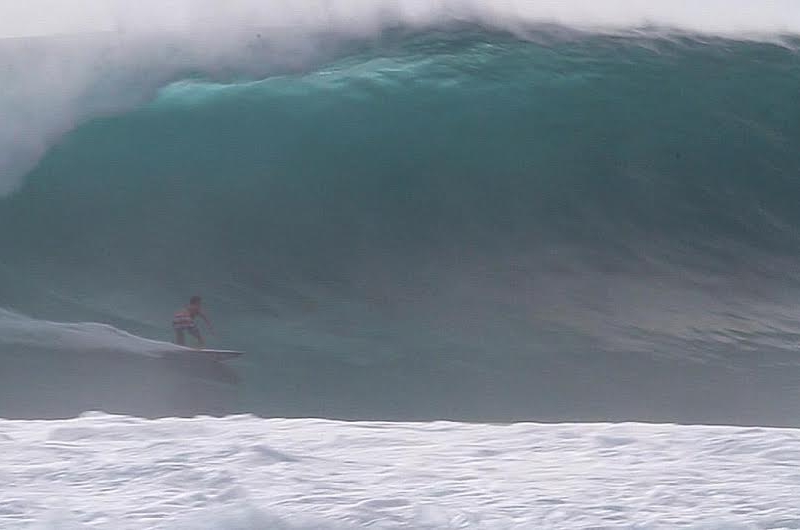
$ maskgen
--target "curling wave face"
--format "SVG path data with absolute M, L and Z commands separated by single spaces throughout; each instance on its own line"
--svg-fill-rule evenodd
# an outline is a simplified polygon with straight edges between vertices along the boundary
M 551 14 L 516 21 L 523 34 L 441 25 L 447 16 L 423 16 L 413 31 L 405 13 L 339 38 L 317 33 L 313 43 L 333 43 L 322 53 L 295 34 L 291 53 L 275 53 L 278 31 L 215 43 L 199 32 L 164 52 L 163 39 L 138 47 L 116 32 L 113 47 L 105 34 L 59 37 L 62 53 L 71 54 L 75 84 L 53 90 L 22 74 L 5 104 L 23 130 L 2 151 L 6 190 L 25 183 L 0 203 L 4 253 L 0 275 L 3 304 L 41 319 L 103 321 L 144 336 L 168 340 L 168 317 L 188 295 L 201 292 L 224 333 L 225 345 L 249 351 L 243 408 L 264 413 L 369 417 L 595 418 L 682 419 L 689 411 L 674 401 L 673 374 L 702 385 L 706 374 L 766 361 L 770 368 L 791 361 L 798 330 L 793 320 L 796 278 L 800 120 L 795 102 L 800 75 L 789 16 L 782 23 L 745 26 L 719 16 L 716 28 L 687 25 L 634 3 L 643 18 L 572 21 Z M 596 371 L 654 388 L 653 403 L 630 404 L 635 385 L 618 395 L 596 379 L 590 392 L 584 386 Z M 2 57 L 34 55 L 56 42 L 50 37 L 0 40 Z M 724 38 L 628 31 L 643 21 L 728 37 Z M 714 420 L 728 380 L 710 389 L 717 398 L 700 416 Z M 768 413 L 773 424 L 794 420 L 764 404 L 748 417 Z M 574 29 L 532 28 L 531 23 L 568 22 Z M 596 410 L 579 409 L 593 392 L 602 397 Z M 493 18 L 497 30 L 513 28 L 511 15 Z M 393 20 L 407 23 L 365 42 Z M 465 22 L 488 21 L 484 7 Z M 85 70 L 99 54 L 104 58 L 97 70 Z M 158 48 L 160 61 L 143 61 Z

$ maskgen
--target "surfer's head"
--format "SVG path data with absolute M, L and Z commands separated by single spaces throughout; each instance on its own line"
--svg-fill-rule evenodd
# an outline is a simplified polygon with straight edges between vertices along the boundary
M 189 307 L 188 309 L 192 312 L 196 312 L 199 311 L 202 303 L 202 298 L 199 296 L 195 295 L 190 298 Z

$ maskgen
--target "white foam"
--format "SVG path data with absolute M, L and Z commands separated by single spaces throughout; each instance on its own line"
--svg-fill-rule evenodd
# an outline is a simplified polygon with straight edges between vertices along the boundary
M 441 422 L 426 423 L 342 422 L 311 419 L 262 419 L 250 416 L 150 420 L 90 413 L 69 421 L 0 421 L 0 525 L 4 528 L 122 528 L 135 529 L 212 528 L 216 529 L 301 528 L 678 528 L 796 528 L 800 523 L 796 508 L 796 493 L 800 487 L 800 430 L 780 429 L 632 424 L 536 424 L 488 425 Z
M 800 13 L 795 0 L 658 0 L 570 0 L 548 1 L 510 0 L 319 0 L 299 2 L 292 0 L 231 0 L 224 2 L 214 0 L 73 0 L 0 0 L 0 65 L 3 69 L 3 90 L 0 94 L 0 195 L 10 193 L 58 137 L 93 116 L 126 110 L 152 96 L 155 89 L 187 72 L 205 72 L 214 76 L 248 74 L 258 78 L 279 65 L 301 65 L 332 48 L 330 39 L 375 36 L 388 27 L 426 28 L 456 22 L 470 22 L 521 34 L 532 24 L 559 24 L 586 31 L 615 32 L 652 26 L 738 38 L 773 40 L 776 35 L 800 35 Z
M 0 344 L 6 347 L 12 346 L 42 348 L 55 351 L 102 352 L 113 352 L 157 356 L 166 352 L 174 352 L 180 348 L 176 345 L 137 336 L 106 324 L 91 322 L 68 323 L 34 319 L 15 312 L 0 308 Z
M 446 0 L 434 2 L 427 0 L 310 0 L 300 3 L 289 0 L 260 1 L 256 0 L 230 0 L 223 3 L 211 0 L 73 0 L 67 4 L 58 0 L 30 0 L 24 3 L 3 0 L 0 4 L 0 38 L 108 31 L 145 32 L 171 31 L 176 32 L 210 29 L 229 35 L 252 27 L 291 28 L 301 31 L 337 30 L 365 34 L 396 24 L 427 26 L 455 20 L 477 22 L 505 29 L 516 29 L 522 24 L 555 23 L 578 28 L 602 31 L 655 25 L 696 32 L 729 35 L 750 32 L 759 34 L 800 33 L 800 13 L 794 0 L 600 0 L 545 0 L 533 2 L 528 0 Z

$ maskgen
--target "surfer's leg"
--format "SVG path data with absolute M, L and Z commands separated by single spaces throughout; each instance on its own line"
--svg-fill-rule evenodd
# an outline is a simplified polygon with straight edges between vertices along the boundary
M 185 346 L 185 337 L 184 330 L 179 328 L 174 328 L 175 334 L 175 343 L 182 346 Z
M 187 328 L 186 331 L 195 338 L 197 342 L 199 347 L 202 348 L 205 346 L 204 341 L 197 327 L 193 327 L 191 328 Z

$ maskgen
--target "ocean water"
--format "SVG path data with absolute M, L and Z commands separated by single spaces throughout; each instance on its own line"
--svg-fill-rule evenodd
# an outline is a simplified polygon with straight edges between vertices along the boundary
M 231 508 L 222 528 L 378 526 L 383 527 L 798 527 L 790 496 L 798 477 L 775 472 L 795 464 L 794 431 L 762 427 L 800 427 L 800 270 L 800 12 L 792 2 L 528 1 L 217 2 L 203 0 L 35 2 L 0 4 L 0 419 L 0 440 L 10 468 L 1 470 L 0 522 L 21 527 L 200 528 L 206 513 Z M 228 363 L 170 355 L 171 315 L 198 293 L 217 331 L 208 344 L 248 352 Z M 302 498 L 250 477 L 247 458 L 268 458 L 262 475 L 280 481 L 307 472 L 316 449 L 305 437 L 329 439 L 334 464 L 315 471 Z M 184 480 L 183 467 L 199 468 L 199 486 L 152 510 L 134 507 L 146 490 Z M 501 484 L 541 436 L 569 469 L 526 461 L 512 489 Z M 378 428 L 374 456 L 351 456 L 348 435 Z M 148 458 L 140 467 L 105 469 L 99 447 L 118 460 Z M 617 483 L 619 500 L 588 505 L 574 491 L 610 496 Z M 748 470 L 759 495 L 735 479 L 744 458 L 754 462 Z M 479 481 L 466 489 L 433 486 L 463 475 Z M 619 469 L 641 470 L 643 483 L 620 482 Z M 286 448 L 270 437 L 283 428 L 297 433 Z M 407 468 L 383 471 L 373 463 L 397 457 Z M 52 508 L 43 499 L 70 491 L 77 497 Z M 656 449 L 647 444 L 666 438 L 682 440 L 680 447 Z M 415 444 L 431 445 L 423 461 L 412 459 Z M 561 473 L 573 478 L 561 489 L 548 483 Z M 430 477 L 417 476 L 410 463 L 430 467 Z M 731 463 L 707 463 L 708 455 L 729 455 Z M 302 506 L 319 496 L 316 506 L 304 520 Z M 103 494 L 105 499 L 89 509 L 86 499 Z M 572 448 L 572 439 L 603 445 Z M 671 465 L 679 474 L 658 485 Z M 689 423 L 740 427 L 680 427 Z M 414 491 L 428 479 L 433 490 Z
M 263 419 L 250 416 L 144 419 L 91 413 L 69 420 L 31 421 L 0 421 L 0 464 L 2 468 L 0 524 L 9 529 L 340 529 L 372 528 L 387 529 L 675 528 L 712 529 L 797 528 L 800 522 L 796 505 L 797 467 L 800 462 L 800 434 L 794 429 L 624 424 L 537 424 L 487 425 L 450 422 L 348 422 L 314 419 Z

